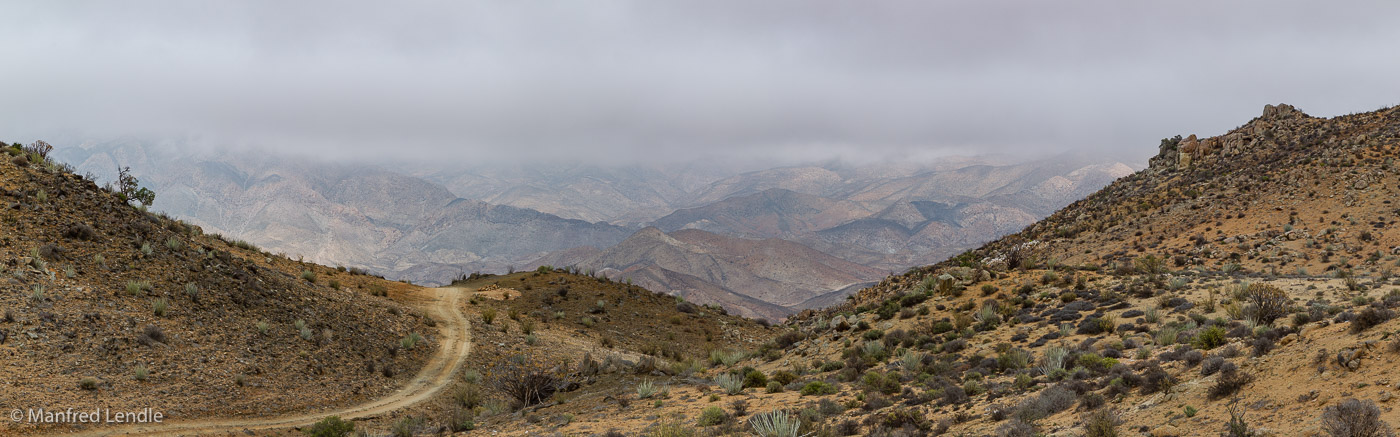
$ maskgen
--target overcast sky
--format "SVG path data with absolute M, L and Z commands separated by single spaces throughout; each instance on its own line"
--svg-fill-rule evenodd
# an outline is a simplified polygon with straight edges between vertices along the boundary
M 1400 104 L 1400 2 L 1204 1 L 693 1 L 501 1 L 491 2 L 192 2 L 3 2 L 0 13 L 0 139 L 15 140 L 62 131 L 100 138 L 125 135 L 196 136 L 206 144 L 291 150 L 326 156 L 491 160 L 555 157 L 606 159 L 689 159 L 696 156 L 831 158 L 1074 150 L 1117 151 L 1142 158 L 1155 150 L 1156 139 L 1178 133 L 1219 134 L 1258 115 L 1266 103 L 1289 102 L 1314 115 L 1330 116 Z

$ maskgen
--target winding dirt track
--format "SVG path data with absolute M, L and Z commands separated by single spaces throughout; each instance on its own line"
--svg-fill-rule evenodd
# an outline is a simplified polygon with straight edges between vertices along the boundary
M 463 365 L 472 348 L 468 321 L 460 309 L 460 302 L 467 289 L 449 287 L 423 290 L 409 298 L 421 306 L 438 321 L 442 336 L 437 353 L 429 359 L 420 372 L 401 389 L 385 397 L 366 403 L 331 411 L 266 418 L 245 418 L 200 420 L 95 429 L 57 435 L 78 436 L 154 435 L 165 436 L 221 434 L 263 430 L 282 429 L 310 425 L 332 414 L 346 420 L 379 416 L 430 399 L 453 381 L 454 376 Z

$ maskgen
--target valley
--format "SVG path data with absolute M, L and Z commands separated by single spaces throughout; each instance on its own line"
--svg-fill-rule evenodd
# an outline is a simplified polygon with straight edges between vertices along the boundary
M 58 147 L 54 155 L 74 164 L 76 171 L 104 177 L 120 164 L 130 166 L 159 192 L 155 207 L 183 220 L 291 257 L 324 264 L 361 268 L 391 278 L 432 286 L 472 272 L 505 272 L 547 265 L 577 265 L 705 303 L 719 304 L 738 314 L 775 321 L 801 310 L 840 300 L 858 288 L 887 274 L 941 259 L 1024 226 L 1080 196 L 1132 171 L 1126 165 L 1070 156 L 1017 164 L 956 157 L 934 164 L 796 166 L 744 172 L 696 164 L 675 168 L 662 165 L 609 168 L 590 166 L 477 170 L 481 173 L 402 171 L 360 164 L 329 164 L 270 156 L 186 154 L 131 140 Z M 686 262 L 659 263 L 645 258 L 640 245 L 675 254 Z M 691 239 L 654 238 L 648 227 L 670 234 L 684 230 Z M 616 211 L 606 217 L 588 211 Z

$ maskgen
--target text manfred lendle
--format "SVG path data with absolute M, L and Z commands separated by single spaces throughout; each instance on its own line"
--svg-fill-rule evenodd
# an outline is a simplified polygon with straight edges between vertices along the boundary
M 132 411 L 114 411 L 110 409 L 102 408 L 83 410 L 70 408 L 62 410 L 49 410 L 41 408 L 27 410 L 27 418 L 29 423 L 109 423 L 113 424 L 126 423 L 161 423 L 165 417 L 164 413 L 148 408 Z

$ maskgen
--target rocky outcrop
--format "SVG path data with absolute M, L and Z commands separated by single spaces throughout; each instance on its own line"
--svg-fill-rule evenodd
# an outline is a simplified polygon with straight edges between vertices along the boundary
M 1181 138 L 1164 139 L 1159 146 L 1159 154 L 1149 160 L 1150 168 L 1159 171 L 1173 171 L 1188 170 L 1207 160 L 1238 155 L 1257 145 L 1261 142 L 1271 140 L 1275 129 L 1296 127 L 1300 123 L 1312 117 L 1288 104 L 1266 105 L 1261 115 L 1245 125 L 1221 136 L 1200 139 L 1194 134 Z

